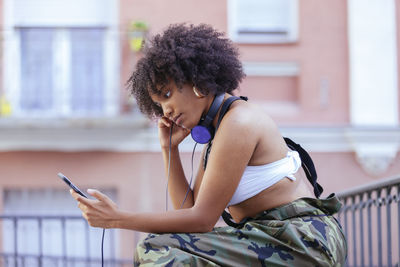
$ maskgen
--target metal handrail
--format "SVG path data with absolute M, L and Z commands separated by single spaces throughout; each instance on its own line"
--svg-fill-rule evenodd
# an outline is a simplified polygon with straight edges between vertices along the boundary
M 31 266 L 26 261 L 32 261 L 36 262 L 36 266 L 55 266 L 48 263 L 51 262 L 62 263 L 83 263 L 91 265 L 92 264 L 100 264 L 101 260 L 100 255 L 96 257 L 91 256 L 89 250 L 90 242 L 88 241 L 90 228 L 82 216 L 74 215 L 44 215 L 10 214 L 2 214 L 0 217 L 0 221 L 2 225 L 8 221 L 10 221 L 12 229 L 12 233 L 11 240 L 5 240 L 6 243 L 13 244 L 9 251 L 0 251 L 0 266 L 11 266 L 15 267 L 24 266 Z M 81 221 L 86 223 L 82 229 L 85 233 L 86 251 L 83 256 L 79 256 L 67 253 L 66 246 L 67 242 L 66 223 L 71 222 L 72 221 Z M 18 225 L 24 221 L 30 221 L 33 220 L 38 224 L 38 237 L 37 241 L 38 251 L 37 253 L 27 253 L 27 251 L 20 251 L 17 244 L 20 239 L 18 229 Z M 48 222 L 53 221 L 61 223 L 61 236 L 60 243 L 62 251 L 60 255 L 56 254 L 56 255 L 45 253 L 43 252 L 44 238 L 46 232 L 42 225 L 47 221 Z M 131 266 L 133 260 L 125 258 L 117 258 L 111 251 L 111 256 L 103 259 L 107 266 Z M 114 239 L 114 234 L 112 231 L 110 234 L 111 244 Z
M 28 215 L 20 214 L 22 215 L 16 214 L 5 214 L 1 215 L 0 213 L 0 219 L 14 219 L 33 220 L 39 219 L 50 220 L 82 220 L 82 216 L 74 215 Z
M 342 201 L 343 205 L 338 214 L 338 218 L 342 226 L 348 242 L 348 257 L 347 266 L 400 266 L 400 176 L 394 176 L 388 178 L 379 180 L 375 182 L 353 188 L 337 193 L 338 198 Z M 397 235 L 392 232 L 395 226 Z
M 343 199 L 351 196 L 373 191 L 378 189 L 382 189 L 388 187 L 394 186 L 400 184 L 400 175 L 396 175 L 398 176 L 394 176 L 387 178 L 383 179 L 363 185 L 359 186 L 346 190 L 337 193 L 338 198 Z

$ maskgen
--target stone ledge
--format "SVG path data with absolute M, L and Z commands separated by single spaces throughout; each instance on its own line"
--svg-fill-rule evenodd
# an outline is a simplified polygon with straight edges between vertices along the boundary
M 79 119 L 62 119 L 52 120 L 48 119 L 38 120 L 0 120 L 0 151 L 104 151 L 127 152 L 155 152 L 160 151 L 156 125 L 143 118 L 121 117 L 117 118 Z M 378 175 L 384 172 L 393 161 L 400 149 L 400 127 L 331 127 L 309 126 L 300 126 L 296 127 L 280 127 L 282 134 L 300 144 L 309 152 L 335 153 L 346 152 L 354 152 L 357 160 L 364 170 L 373 175 Z M 192 152 L 194 143 L 188 136 L 180 146 L 180 152 Z

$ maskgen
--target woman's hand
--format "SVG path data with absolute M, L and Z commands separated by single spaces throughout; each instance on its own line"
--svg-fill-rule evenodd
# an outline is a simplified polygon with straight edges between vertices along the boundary
M 70 192 L 73 197 L 78 201 L 78 207 L 81 209 L 83 217 L 88 221 L 89 225 L 93 227 L 110 228 L 115 228 L 115 223 L 118 219 L 119 213 L 117 205 L 109 198 L 104 194 L 97 190 L 92 189 L 88 189 L 87 192 L 97 199 L 88 199 L 81 196 L 71 189 Z
M 160 142 L 162 148 L 167 148 L 169 147 L 171 126 L 172 127 L 172 131 L 171 146 L 173 148 L 178 146 L 182 141 L 185 137 L 189 135 L 190 131 L 189 129 L 179 126 L 172 121 L 166 117 L 163 117 L 159 119 L 158 123 L 158 127 Z

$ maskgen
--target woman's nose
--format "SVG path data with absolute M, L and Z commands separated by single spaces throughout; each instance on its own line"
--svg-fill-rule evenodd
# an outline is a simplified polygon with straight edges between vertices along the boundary
M 171 117 L 173 114 L 172 108 L 168 105 L 164 105 L 163 110 L 164 116 L 168 118 L 172 118 Z

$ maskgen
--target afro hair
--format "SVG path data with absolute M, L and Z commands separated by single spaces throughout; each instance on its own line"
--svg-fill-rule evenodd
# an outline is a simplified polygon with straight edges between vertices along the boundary
M 161 117 L 163 114 L 161 107 L 152 101 L 150 94 L 160 94 L 163 87 L 172 81 L 180 88 L 185 84 L 189 84 L 196 87 L 203 95 L 224 93 L 225 92 L 230 93 L 238 87 L 244 75 L 239 57 L 238 51 L 230 40 L 223 37 L 223 33 L 217 31 L 208 25 L 202 24 L 198 25 L 172 24 L 161 34 L 155 35 L 151 40 L 147 42 L 144 48 L 144 55 L 137 63 L 136 68 L 128 81 L 130 93 L 134 96 L 142 113 L 151 118 Z

